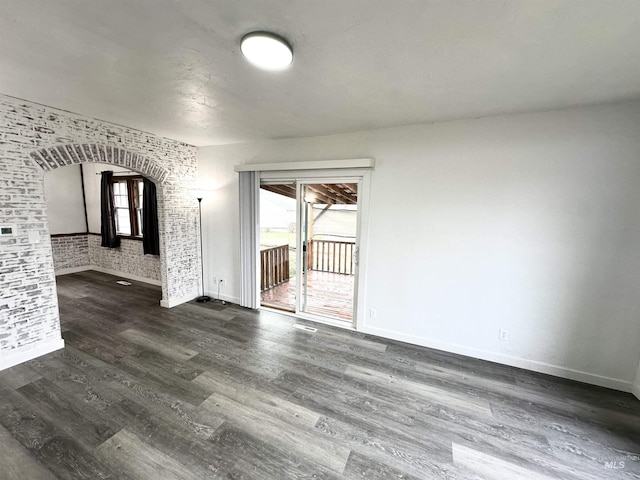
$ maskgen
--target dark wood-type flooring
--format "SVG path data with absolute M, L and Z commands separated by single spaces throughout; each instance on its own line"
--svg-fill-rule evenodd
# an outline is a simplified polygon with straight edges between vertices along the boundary
M 158 307 L 159 288 L 134 282 L 129 288 L 115 284 L 117 278 L 91 271 L 57 278 L 65 349 L 0 372 L 0 477 L 4 479 L 262 479 L 530 479 L 596 480 L 640 478 L 640 403 L 632 395 L 320 325 L 316 334 L 292 328 L 293 318 L 216 304 L 186 304 L 169 310 Z

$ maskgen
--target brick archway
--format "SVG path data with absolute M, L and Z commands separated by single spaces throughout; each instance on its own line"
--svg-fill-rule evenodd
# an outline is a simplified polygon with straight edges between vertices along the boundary
M 164 212 L 165 208 L 165 184 L 169 177 L 169 172 L 155 161 L 143 155 L 138 154 L 119 147 L 91 143 L 89 144 L 60 144 L 30 152 L 30 157 L 45 173 L 61 167 L 91 163 L 98 163 L 123 167 L 139 173 L 153 181 L 157 185 L 158 203 L 158 218 L 160 237 L 160 270 L 163 298 L 168 298 L 167 285 L 169 280 L 166 257 L 165 234 L 166 228 Z
M 193 193 L 197 172 L 197 147 L 181 142 L 123 126 L 6 96 L 0 94 L 0 114 L 4 120 L 0 125 L 0 169 L 2 177 L 1 200 L 4 217 L 1 221 L 11 226 L 11 235 L 0 236 L 0 262 L 11 275 L 0 275 L 0 370 L 60 348 L 64 345 L 61 334 L 51 236 L 45 194 L 45 173 L 63 166 L 101 164 L 120 166 L 139 172 L 156 183 L 158 193 L 159 225 L 161 232 L 160 278 L 162 286 L 161 306 L 172 307 L 188 301 L 200 294 L 201 264 L 198 245 L 198 205 Z
M 37 150 L 30 153 L 31 158 L 45 171 L 49 171 L 59 167 L 90 162 L 111 164 L 134 170 L 153 180 L 157 184 L 162 184 L 168 178 L 168 171 L 152 159 L 129 151 L 122 148 L 97 144 L 62 144 Z

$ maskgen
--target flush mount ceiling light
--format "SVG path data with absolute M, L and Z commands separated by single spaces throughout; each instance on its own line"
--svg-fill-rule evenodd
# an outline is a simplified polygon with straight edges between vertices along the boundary
M 287 68 L 293 62 L 293 52 L 289 44 L 282 38 L 274 34 L 267 32 L 253 32 L 244 36 L 241 41 L 241 50 L 246 59 L 255 66 L 267 70 L 281 70 Z

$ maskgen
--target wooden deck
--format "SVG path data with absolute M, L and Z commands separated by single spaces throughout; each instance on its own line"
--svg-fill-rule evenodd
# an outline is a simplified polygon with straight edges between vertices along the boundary
M 308 276 L 307 313 L 314 314 L 351 322 L 353 313 L 354 275 L 349 275 L 315 271 L 309 271 Z M 261 293 L 261 305 L 295 311 L 296 297 L 296 277 Z

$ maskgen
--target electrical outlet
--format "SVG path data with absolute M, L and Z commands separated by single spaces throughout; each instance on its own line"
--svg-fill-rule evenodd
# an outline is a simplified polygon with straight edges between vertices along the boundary
M 372 319 L 376 319 L 377 317 L 377 310 L 375 308 L 371 308 L 370 311 L 370 318 Z
M 213 276 L 215 277 L 212 277 L 212 285 L 216 285 L 218 280 L 217 281 L 217 277 Z
M 509 333 L 508 330 L 500 329 L 499 332 L 499 337 L 498 335 L 499 340 L 504 341 L 508 341 L 509 337 Z
M 220 286 L 222 287 L 226 287 L 226 280 L 224 279 L 220 279 L 219 282 L 220 282 Z

